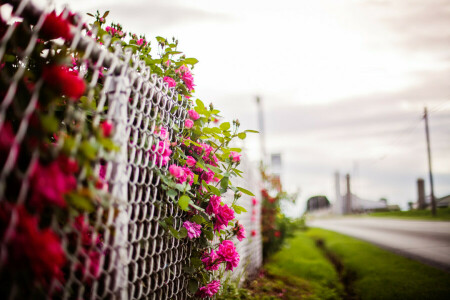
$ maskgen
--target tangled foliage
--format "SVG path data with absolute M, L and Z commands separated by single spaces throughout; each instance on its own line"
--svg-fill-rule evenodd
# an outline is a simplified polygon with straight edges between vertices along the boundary
M 261 191 L 262 199 L 261 222 L 263 246 L 263 259 L 265 260 L 272 254 L 279 250 L 283 244 L 285 238 L 291 235 L 295 229 L 299 227 L 299 223 L 287 217 L 281 212 L 280 205 L 282 201 L 295 202 L 298 194 L 290 194 L 283 190 L 280 177 L 268 173 L 263 165 L 261 165 L 260 170 L 264 185 L 264 187 Z

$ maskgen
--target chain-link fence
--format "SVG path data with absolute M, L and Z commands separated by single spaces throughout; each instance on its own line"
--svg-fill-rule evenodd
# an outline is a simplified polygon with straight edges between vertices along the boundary
M 74 139 L 70 141 L 71 153 L 89 152 L 88 142 L 95 138 L 95 133 L 88 130 L 81 132 L 79 128 L 96 128 L 102 120 L 111 123 L 114 128 L 112 139 L 119 151 L 107 151 L 108 144 L 99 148 L 90 166 L 82 166 L 76 180 L 78 184 L 88 184 L 90 173 L 99 174 L 105 181 L 98 201 L 106 205 L 96 205 L 93 211 L 84 213 L 72 220 L 69 227 L 59 221 L 58 216 L 52 216 L 48 222 L 52 230 L 58 234 L 68 262 L 64 265 L 62 278 L 53 278 L 51 282 L 44 285 L 45 294 L 52 298 L 75 299 L 188 299 L 189 295 L 183 265 L 189 264 L 191 246 L 188 239 L 180 240 L 168 235 L 160 225 L 159 221 L 169 216 L 173 217 L 175 230 L 180 230 L 185 213 L 161 188 L 158 172 L 166 172 L 170 161 L 164 161 L 162 153 L 170 150 L 170 143 L 177 141 L 177 134 L 183 129 L 189 103 L 147 68 L 144 62 L 130 52 L 123 53 L 119 45 L 112 54 L 108 49 L 111 40 L 104 36 L 100 45 L 94 31 L 91 36 L 85 35 L 82 22 L 71 29 L 73 37 L 68 48 L 81 54 L 77 63 L 78 76 L 88 81 L 86 96 L 81 102 L 88 107 L 95 100 L 96 105 L 90 110 L 80 109 L 80 103 L 67 102 L 64 107 L 53 107 L 48 111 L 49 116 L 63 114 L 62 129 L 55 131 L 50 152 L 52 157 L 57 157 L 68 143 L 63 132 L 74 132 Z M 0 161 L 0 202 L 14 203 L 5 222 L 6 227 L 0 241 L 0 269 L 5 268 L 14 254 L 9 246 L 10 238 L 17 228 L 21 213 L 17 207 L 35 197 L 31 194 L 37 181 L 32 173 L 43 149 L 35 150 L 23 160 L 23 149 L 27 147 L 23 139 L 33 128 L 34 114 L 43 80 L 38 78 L 25 103 L 16 103 L 31 60 L 32 52 L 39 43 L 39 32 L 46 16 L 51 11 L 41 11 L 25 0 L 18 1 L 3 1 L 11 4 L 14 18 L 22 19 L 32 25 L 18 54 L 20 60 L 12 74 L 2 69 L 1 74 L 4 83 L 0 111 L 0 127 L 3 131 L 12 113 L 15 121 L 14 137 L 12 143 L 2 148 L 3 139 L 0 145 L 3 157 Z M 248 213 L 243 215 L 241 222 L 250 230 L 255 230 L 255 237 L 248 232 L 249 239 L 239 247 L 243 261 L 240 268 L 249 265 L 253 274 L 261 263 L 261 245 L 259 233 L 259 211 L 252 215 L 252 206 L 247 206 Z M 6 299 L 34 298 L 33 291 L 22 291 L 15 277 L 1 282 L 10 282 L 12 286 L 2 287 Z M 20 27 L 9 26 L 0 42 L 0 59 L 8 59 L 8 49 L 18 46 L 12 44 L 11 38 Z M 21 164 L 14 163 L 19 156 Z M 175 132 L 174 127 L 181 129 Z

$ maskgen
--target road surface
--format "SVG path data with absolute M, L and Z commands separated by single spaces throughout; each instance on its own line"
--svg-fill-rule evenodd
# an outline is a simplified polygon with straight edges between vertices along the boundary
M 450 273 L 450 222 L 418 221 L 404 220 L 381 218 L 359 217 L 344 217 L 346 218 L 322 219 L 308 221 L 307 225 L 311 227 L 317 227 L 327 229 L 367 241 L 399 254 L 422 262 L 444 270 Z

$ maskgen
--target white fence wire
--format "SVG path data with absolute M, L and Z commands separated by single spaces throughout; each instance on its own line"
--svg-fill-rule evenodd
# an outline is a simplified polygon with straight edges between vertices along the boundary
M 89 101 L 98 93 L 97 109 L 93 113 L 93 123 L 98 125 L 100 118 L 110 121 L 115 127 L 113 140 L 121 149 L 112 156 L 101 150 L 94 170 L 103 169 L 108 183 L 106 196 L 109 206 L 98 206 L 94 212 L 82 216 L 84 222 L 90 224 L 89 229 L 75 225 L 69 233 L 54 220 L 51 228 L 61 236 L 63 247 L 68 256 L 68 266 L 64 268 L 65 281 L 54 280 L 45 293 L 51 298 L 74 299 L 189 299 L 186 275 L 183 271 L 183 266 L 189 263 L 192 246 L 187 239 L 179 240 L 167 234 L 158 222 L 168 216 L 173 216 L 175 229 L 179 230 L 186 213 L 162 191 L 156 170 L 167 171 L 167 164 L 163 163 L 158 155 L 163 138 L 159 132 L 161 128 L 167 128 L 170 142 L 175 142 L 177 133 L 172 129 L 174 125 L 183 130 L 188 103 L 183 97 L 180 103 L 177 93 L 146 67 L 144 62 L 130 52 L 123 53 L 120 46 L 112 53 L 107 50 L 110 41 L 106 38 L 102 46 L 96 41 L 95 34 L 91 37 L 84 35 L 81 24 L 72 30 L 74 37 L 69 48 L 85 53 L 79 62 L 80 77 L 90 74 L 87 93 Z M 47 11 L 40 11 L 29 1 L 8 1 L 14 8 L 14 16 L 35 25 L 22 55 L 22 63 L 15 74 L 9 78 L 9 87 L 2 99 L 0 113 L 0 129 L 15 103 L 18 83 L 27 67 L 28 57 L 36 44 L 40 27 Z M 247 268 L 247 274 L 254 275 L 262 263 L 259 204 L 254 206 L 249 197 L 244 205 L 247 211 L 238 217 L 247 230 L 247 239 L 237 245 L 242 259 L 237 274 Z M 8 182 L 11 176 L 19 178 L 20 186 L 16 203 L 23 203 L 29 196 L 30 169 L 37 158 L 35 154 L 28 160 L 28 164 L 20 169 L 9 162 L 4 164 L 0 177 L 0 200 L 9 197 Z M 30 120 L 40 87 L 39 80 L 26 106 L 16 113 L 21 122 L 10 152 L 21 145 L 23 136 L 30 129 Z M 69 102 L 65 110 L 65 124 L 85 122 L 87 114 Z M 259 184 L 253 167 L 243 164 L 246 179 L 241 186 L 253 189 Z M 32 298 L 32 293 L 25 293 L 19 289 L 20 283 L 16 282 L 9 288 L 5 299 L 19 299 L 25 295 Z M 4 56 L 14 29 L 10 27 L 0 42 L 0 60 Z M 0 244 L 2 258 L 8 257 L 7 240 L 1 239 Z M 85 245 L 82 240 L 87 229 L 91 243 Z M 80 265 L 82 270 L 88 270 L 98 264 L 99 272 L 80 272 Z M 82 145 L 75 143 L 73 152 L 81 151 Z M 85 172 L 81 172 L 78 181 L 87 180 Z M 14 230 L 14 222 L 10 222 L 7 231 Z M 60 150 L 63 145 L 59 143 L 56 148 Z M 12 210 L 13 217 L 19 212 Z

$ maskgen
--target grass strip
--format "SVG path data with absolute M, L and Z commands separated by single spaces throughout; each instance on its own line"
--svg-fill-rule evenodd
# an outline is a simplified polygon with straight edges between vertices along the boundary
M 321 229 L 313 228 L 307 231 L 306 235 L 311 238 L 317 240 L 322 240 L 326 249 L 337 256 L 346 270 L 350 271 L 354 274 L 353 289 L 360 299 L 438 299 L 450 299 L 450 274 L 389 252 L 365 242 L 344 235 Z
M 378 212 L 370 213 L 369 216 L 378 217 L 403 218 L 402 219 L 426 220 L 441 221 L 450 221 L 450 208 L 440 208 L 436 210 L 436 216 L 432 216 L 430 210 L 422 210 L 400 211 L 382 212 Z
M 265 275 L 250 283 L 249 288 L 256 299 L 342 299 L 344 289 L 339 280 L 339 277 L 335 269 L 328 259 L 323 255 L 320 249 L 316 247 L 314 240 L 308 237 L 305 232 L 299 231 L 294 237 L 287 240 L 283 248 L 271 257 L 264 267 L 265 271 Z

